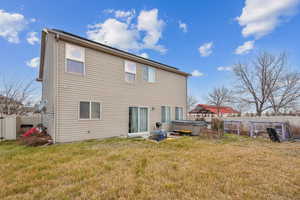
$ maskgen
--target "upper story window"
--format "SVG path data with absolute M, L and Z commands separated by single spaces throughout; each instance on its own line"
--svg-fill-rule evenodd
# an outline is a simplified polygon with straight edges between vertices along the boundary
M 183 120 L 183 108 L 181 107 L 175 107 L 175 120 Z
M 66 44 L 66 72 L 80 74 L 80 75 L 84 75 L 85 73 L 85 49 L 76 45 Z
M 147 81 L 148 82 L 154 83 L 156 80 L 156 72 L 155 68 L 146 66 L 144 66 L 143 69 L 143 80 Z
M 167 123 L 171 121 L 171 107 L 169 106 L 161 106 L 161 122 L 163 123 Z
M 125 69 L 125 80 L 128 82 L 134 82 L 132 81 L 136 80 L 136 63 L 134 62 L 129 61 L 125 61 L 124 67 Z

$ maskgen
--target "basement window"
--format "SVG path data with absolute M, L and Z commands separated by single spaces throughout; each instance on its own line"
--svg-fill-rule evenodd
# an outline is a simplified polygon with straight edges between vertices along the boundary
M 73 73 L 83 75 L 85 74 L 85 49 L 76 45 L 66 44 L 66 72 L 71 73 Z
M 125 80 L 128 82 L 132 82 L 136 80 L 136 63 L 134 62 L 129 61 L 125 61 Z
M 84 120 L 97 120 L 101 119 L 101 104 L 99 102 L 85 101 L 81 101 L 79 107 L 79 119 Z

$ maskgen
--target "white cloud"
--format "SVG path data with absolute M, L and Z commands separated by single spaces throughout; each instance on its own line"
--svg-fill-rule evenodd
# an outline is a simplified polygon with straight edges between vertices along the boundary
M 132 16 L 135 12 L 135 10 L 128 11 L 116 10 L 115 12 L 115 16 L 119 18 L 126 18 Z
M 135 15 L 135 10 L 133 9 L 129 11 L 125 11 L 119 10 L 115 11 L 115 17 L 118 18 L 125 19 L 128 24 L 130 23 L 132 19 Z
M 200 54 L 202 57 L 206 57 L 212 54 L 213 42 L 208 42 L 210 43 L 206 43 L 199 47 L 199 49 L 198 49 Z
M 138 56 L 140 56 L 147 59 L 149 58 L 149 55 L 146 53 L 142 53 Z
M 221 66 L 216 69 L 219 71 L 232 71 L 232 67 L 228 66 Z
M 3 10 L 0 10 L 0 36 L 12 43 L 19 43 L 19 33 L 25 28 L 28 23 L 24 16 L 22 14 L 16 13 L 9 13 Z
M 201 72 L 197 70 L 193 70 L 192 72 L 192 76 L 196 77 L 200 77 L 205 75 Z
M 156 50 L 162 53 L 166 53 L 166 49 L 161 45 L 157 44 L 160 39 L 162 35 L 163 28 L 165 24 L 163 20 L 159 19 L 158 18 L 158 9 L 151 9 L 153 10 L 145 11 L 147 10 L 142 10 L 139 15 L 137 21 L 138 19 L 137 29 L 140 31 L 145 31 L 146 33 L 144 39 L 143 37 L 144 48 L 147 48 Z
M 179 28 L 184 32 L 186 33 L 188 31 L 187 24 L 180 21 L 177 23 L 179 24 Z
M 288 17 L 290 17 L 295 14 L 296 8 L 300 1 L 298 0 L 246 0 L 241 16 L 236 18 L 240 25 L 244 27 L 242 31 L 243 36 L 246 37 L 251 36 L 255 36 L 257 39 L 266 35 L 270 33 L 281 23 Z
M 113 9 L 106 9 L 102 11 L 105 13 L 114 13 L 115 10 Z
M 92 40 L 112 46 L 121 49 L 129 51 L 139 51 L 143 49 L 150 49 L 158 51 L 162 53 L 166 52 L 166 49 L 162 45 L 158 44 L 159 41 L 162 36 L 164 21 L 158 18 L 158 9 L 153 9 L 148 11 L 142 10 L 137 18 L 137 24 L 131 23 L 131 17 L 135 17 L 135 10 L 125 11 L 109 9 L 104 11 L 107 13 L 114 13 L 114 18 L 109 18 L 102 23 L 97 24 L 88 26 L 87 37 Z M 127 18 L 125 22 L 121 20 Z
M 29 44 L 34 45 L 35 43 L 39 43 L 39 39 L 37 35 L 37 32 L 31 32 L 27 34 L 27 41 Z
M 40 62 L 40 58 L 39 57 L 35 57 L 35 58 L 30 59 L 32 60 L 26 61 L 26 65 L 30 67 L 35 68 L 39 66 Z
M 90 26 L 89 25 L 89 30 L 87 31 L 87 35 L 89 39 L 102 43 L 118 48 L 125 50 L 136 50 L 140 49 L 140 45 L 138 42 L 139 36 L 139 32 L 135 29 L 130 28 L 128 24 L 124 23 L 112 18 L 108 19 L 102 23 L 97 24 Z
M 239 46 L 235 51 L 235 54 L 240 54 L 238 55 L 245 54 L 246 54 L 250 52 L 254 47 L 255 41 L 246 41 L 243 45 Z
M 135 12 L 136 13 L 134 9 L 132 9 L 127 11 L 121 10 L 108 9 L 104 10 L 104 12 L 109 13 L 113 13 L 115 18 L 122 19 L 120 20 L 125 20 L 127 24 L 128 23 L 129 24 L 134 16 L 135 16 Z

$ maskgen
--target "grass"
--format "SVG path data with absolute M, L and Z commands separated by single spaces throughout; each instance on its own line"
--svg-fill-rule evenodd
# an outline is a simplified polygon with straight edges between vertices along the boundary
M 179 139 L 166 141 L 159 143 L 133 139 L 109 139 L 97 141 L 95 140 L 75 143 L 55 145 L 44 147 L 28 147 L 20 146 L 13 142 L 0 142 L 0 199 L 148 199 L 300 199 L 300 143 L 285 143 L 277 144 L 264 140 L 254 140 L 249 138 L 227 135 L 221 140 L 208 140 L 195 137 L 187 137 Z

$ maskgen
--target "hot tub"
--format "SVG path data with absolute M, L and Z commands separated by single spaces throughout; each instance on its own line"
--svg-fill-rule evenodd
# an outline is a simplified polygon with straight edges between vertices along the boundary
M 171 122 L 172 126 L 171 125 L 171 130 L 175 132 L 180 132 L 180 130 L 191 131 L 191 135 L 196 136 L 196 135 L 200 135 L 202 130 L 205 128 L 207 128 L 207 123 L 205 121 L 201 121 L 183 120 L 176 120 Z

